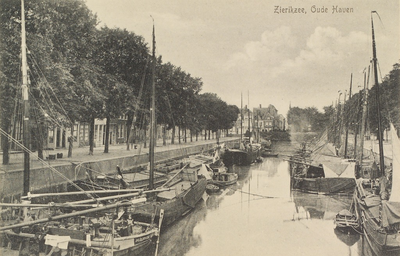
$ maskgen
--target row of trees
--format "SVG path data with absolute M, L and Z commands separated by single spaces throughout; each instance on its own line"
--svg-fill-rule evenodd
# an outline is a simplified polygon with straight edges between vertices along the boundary
M 133 127 L 140 129 L 146 129 L 149 121 L 150 81 L 152 74 L 150 52 L 149 47 L 142 37 L 124 29 L 103 27 L 97 28 L 98 22 L 97 17 L 90 11 L 82 0 L 64 0 L 58 1 L 44 0 L 30 0 L 25 3 L 26 26 L 30 83 L 31 111 L 36 123 L 32 132 L 38 143 L 44 136 L 43 123 L 47 122 L 64 127 L 72 127 L 76 121 L 89 123 L 91 128 L 89 138 L 90 152 L 93 152 L 94 130 L 94 119 L 99 118 L 107 118 L 106 129 L 109 129 L 110 120 L 127 114 L 127 132 Z M 157 122 L 174 131 L 175 127 L 187 129 L 194 133 L 204 130 L 216 131 L 231 128 L 239 112 L 237 107 L 224 102 L 215 94 L 208 93 L 200 94 L 203 84 L 200 78 L 194 77 L 171 63 L 163 63 L 162 57 L 158 55 L 155 69 Z M 20 72 L 21 62 L 20 58 L 21 10 L 20 2 L 13 0 L 0 0 L 1 39 L 0 44 L 0 88 L 1 126 L 4 131 L 11 132 L 15 126 L 16 111 L 18 108 L 21 80 Z M 3 163 L 8 164 L 8 139 L 2 136 Z M 106 139 L 105 152 L 108 152 L 108 139 Z
M 328 128 L 332 137 L 338 135 L 340 131 L 347 129 L 356 134 L 362 122 L 362 105 L 364 101 L 364 89 L 347 98 L 346 103 L 334 106 L 326 106 L 323 113 L 319 112 L 315 107 L 311 107 L 303 109 L 296 107 L 291 108 L 288 113 L 288 123 L 293 131 L 304 131 L 311 127 L 311 131 L 320 132 Z M 400 127 L 400 63 L 395 63 L 391 71 L 383 78 L 382 83 L 379 84 L 380 92 L 379 98 L 381 103 L 382 129 L 388 129 L 391 121 L 397 129 Z M 365 129 L 373 134 L 377 135 L 378 120 L 377 116 L 376 85 L 373 85 L 367 92 L 366 102 L 367 106 Z
M 291 107 L 288 112 L 287 117 L 288 122 L 291 131 L 296 132 L 302 132 L 307 131 L 320 132 L 324 130 L 327 126 L 332 115 L 334 111 L 332 106 L 323 107 L 324 111 L 323 113 L 319 112 L 316 107 L 298 108 L 300 107 Z

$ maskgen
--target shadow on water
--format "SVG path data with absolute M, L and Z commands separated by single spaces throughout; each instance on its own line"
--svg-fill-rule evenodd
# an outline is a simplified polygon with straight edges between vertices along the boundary
M 207 207 L 204 201 L 200 201 L 192 212 L 175 223 L 167 228 L 162 234 L 160 240 L 158 255 L 185 255 L 185 253 L 189 251 L 191 247 L 198 247 L 201 243 L 201 236 L 194 233 L 194 229 L 197 224 L 205 219 L 207 212 Z

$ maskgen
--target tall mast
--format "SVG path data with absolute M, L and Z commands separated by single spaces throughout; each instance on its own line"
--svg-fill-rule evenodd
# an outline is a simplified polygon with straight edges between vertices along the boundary
M 241 92 L 241 108 L 240 112 L 241 128 L 240 139 L 242 142 L 243 138 L 243 96 Z
M 257 143 L 261 142 L 260 141 L 260 135 L 259 120 L 259 114 L 261 111 L 261 107 L 260 106 L 260 111 L 258 112 L 257 113 Z
M 345 112 L 345 106 L 346 102 L 347 90 L 345 90 L 344 94 L 344 98 L 343 102 L 341 119 L 342 123 L 340 131 L 340 137 L 342 137 L 343 132 L 345 128 L 345 118 L 344 120 Z M 346 139 L 345 142 L 344 144 L 346 144 Z M 345 157 L 347 156 L 345 155 L 344 155 Z
M 340 121 L 341 113 L 341 105 L 340 98 L 342 94 L 342 92 L 340 91 L 338 91 L 339 94 L 337 104 L 336 122 L 337 122 L 335 134 L 335 143 L 338 148 L 340 147 L 341 141 L 341 119 Z
M 367 108 L 367 89 L 366 74 L 366 70 L 364 70 L 364 89 L 362 99 L 362 114 L 360 138 L 360 150 L 359 159 L 360 164 L 362 163 L 363 155 L 364 141 L 366 116 Z M 370 66 L 369 68 L 368 66 L 368 74 L 369 72 Z
M 344 157 L 347 158 L 348 141 L 348 135 L 349 125 L 348 118 L 346 118 L 345 127 L 346 127 L 345 140 L 345 146 Z M 350 86 L 349 93 L 349 101 L 351 97 L 352 87 L 352 72 L 351 74 Z M 345 105 L 344 106 L 345 108 Z M 344 113 L 345 115 L 345 112 Z
M 383 142 L 383 134 L 381 121 L 380 104 L 380 92 L 378 80 L 377 64 L 376 49 L 374 30 L 373 22 L 372 13 L 376 13 L 376 11 L 372 11 L 371 14 L 372 37 L 373 59 L 373 61 L 374 83 L 376 87 L 376 98 L 377 106 L 378 128 L 378 137 L 379 145 L 380 167 L 380 176 L 384 175 L 384 170 L 385 166 L 384 163 Z
M 156 127 L 155 112 L 155 83 L 154 79 L 155 73 L 156 60 L 155 53 L 155 33 L 154 18 L 153 20 L 153 36 L 152 63 L 152 69 L 151 84 L 152 88 L 151 105 L 150 109 L 151 115 L 150 137 L 150 147 L 149 151 L 150 155 L 150 163 L 149 184 L 149 188 L 150 190 L 154 189 L 154 170 L 155 138 L 155 131 Z
M 250 112 L 249 97 L 249 90 L 248 92 L 248 122 L 249 136 L 249 140 L 250 142 L 251 133 L 251 129 L 250 125 L 251 127 Z
M 28 82 L 27 61 L 26 42 L 25 19 L 25 15 L 24 0 L 21 0 L 21 44 L 22 66 L 22 86 L 23 108 L 23 144 L 25 148 L 24 151 L 24 164 L 23 187 L 23 194 L 26 195 L 28 194 L 30 185 L 30 156 L 28 151 L 30 148 L 30 139 L 29 118 L 30 106 L 29 102 L 28 89 Z

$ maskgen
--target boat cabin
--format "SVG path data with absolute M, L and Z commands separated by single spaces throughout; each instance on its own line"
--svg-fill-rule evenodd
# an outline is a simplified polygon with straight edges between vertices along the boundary
M 325 175 L 324 170 L 322 166 L 308 166 L 306 174 L 306 178 L 325 178 Z

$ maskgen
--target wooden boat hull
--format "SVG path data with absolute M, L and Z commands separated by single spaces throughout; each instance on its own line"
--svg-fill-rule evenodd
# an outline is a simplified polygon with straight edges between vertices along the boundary
M 235 149 L 230 149 L 226 150 L 223 156 L 223 161 L 226 166 L 238 165 L 239 166 L 245 166 L 250 165 L 255 162 L 260 156 L 260 151 L 259 149 L 249 150 L 248 151 Z
M 353 233 L 360 232 L 360 224 L 355 214 L 353 214 L 347 210 L 343 210 L 337 214 L 335 218 L 334 222 L 336 226 L 336 229 L 344 233 Z
M 207 194 L 215 194 L 219 192 L 220 191 L 220 187 L 216 185 L 211 184 L 207 184 L 206 189 Z
M 303 192 L 319 194 L 342 194 L 340 193 L 346 194 L 353 193 L 356 183 L 354 178 L 343 178 L 339 177 L 335 178 L 304 178 L 292 177 L 291 180 L 293 190 L 298 190 Z
M 236 183 L 238 179 L 238 175 L 235 173 L 230 173 L 224 172 L 220 173 L 216 172 L 217 173 L 212 174 L 212 180 L 209 180 L 208 183 L 211 184 L 215 185 L 219 187 L 224 187 L 236 184 Z
M 107 249 L 96 247 L 93 246 L 89 248 L 82 246 L 83 247 L 76 246 L 75 249 L 80 250 L 84 249 L 87 251 L 92 251 L 98 255 L 111 256 L 136 256 L 143 255 L 144 252 L 147 251 L 150 245 L 153 244 L 156 236 L 153 231 L 151 233 L 138 236 L 134 237 L 120 238 L 115 238 L 114 242 L 116 246 L 121 246 L 123 249 L 114 249 L 111 253 L 111 249 Z
M 278 154 L 276 154 L 269 152 L 262 152 L 261 155 L 263 157 L 278 157 Z
M 85 237 L 77 234 L 79 231 L 75 230 L 52 228 L 51 233 L 55 236 L 59 235 L 72 237 L 68 244 L 68 255 L 73 255 L 73 251 L 77 256 L 80 252 L 85 251 L 90 253 L 90 255 L 115 256 L 128 256 L 143 255 L 144 252 L 148 250 L 149 246 L 154 243 L 156 236 L 157 238 L 158 233 L 155 229 L 141 234 L 124 237 L 114 238 L 114 249 L 111 251 L 111 242 L 103 239 L 96 240 L 92 240 L 90 247 L 87 247 Z M 2 235 L 13 241 L 19 250 L 32 252 L 31 251 L 36 249 L 39 254 L 39 248 L 31 248 L 29 241 L 33 241 L 33 244 L 44 243 L 45 235 L 32 234 L 28 233 L 15 233 L 11 231 L 5 231 Z M 84 235 L 84 231 L 80 233 Z M 25 242 L 28 241 L 28 244 Z M 48 251 L 46 252 L 47 256 Z
M 191 211 L 195 206 L 202 198 L 206 190 L 207 182 L 205 178 L 200 178 L 196 183 L 192 184 L 191 188 L 178 195 L 172 199 L 164 201 L 153 201 L 149 203 L 147 202 L 142 204 L 136 205 L 130 211 L 134 216 L 135 219 L 146 221 L 152 221 L 153 216 L 156 224 L 159 218 L 160 209 L 164 209 L 164 215 L 162 225 L 164 227 L 171 225 L 174 222 Z
M 236 184 L 237 180 L 236 178 L 236 180 L 226 181 L 220 181 L 214 180 L 210 181 L 210 183 L 216 185 L 220 187 L 224 187 Z
M 368 243 L 375 254 L 380 255 L 400 255 L 400 233 L 390 233 L 380 226 L 380 225 L 376 220 L 378 217 L 371 210 L 379 214 L 379 205 L 369 208 L 364 205 L 359 198 L 356 197 L 355 199 L 358 209 L 358 213 L 361 218 L 363 232 Z

